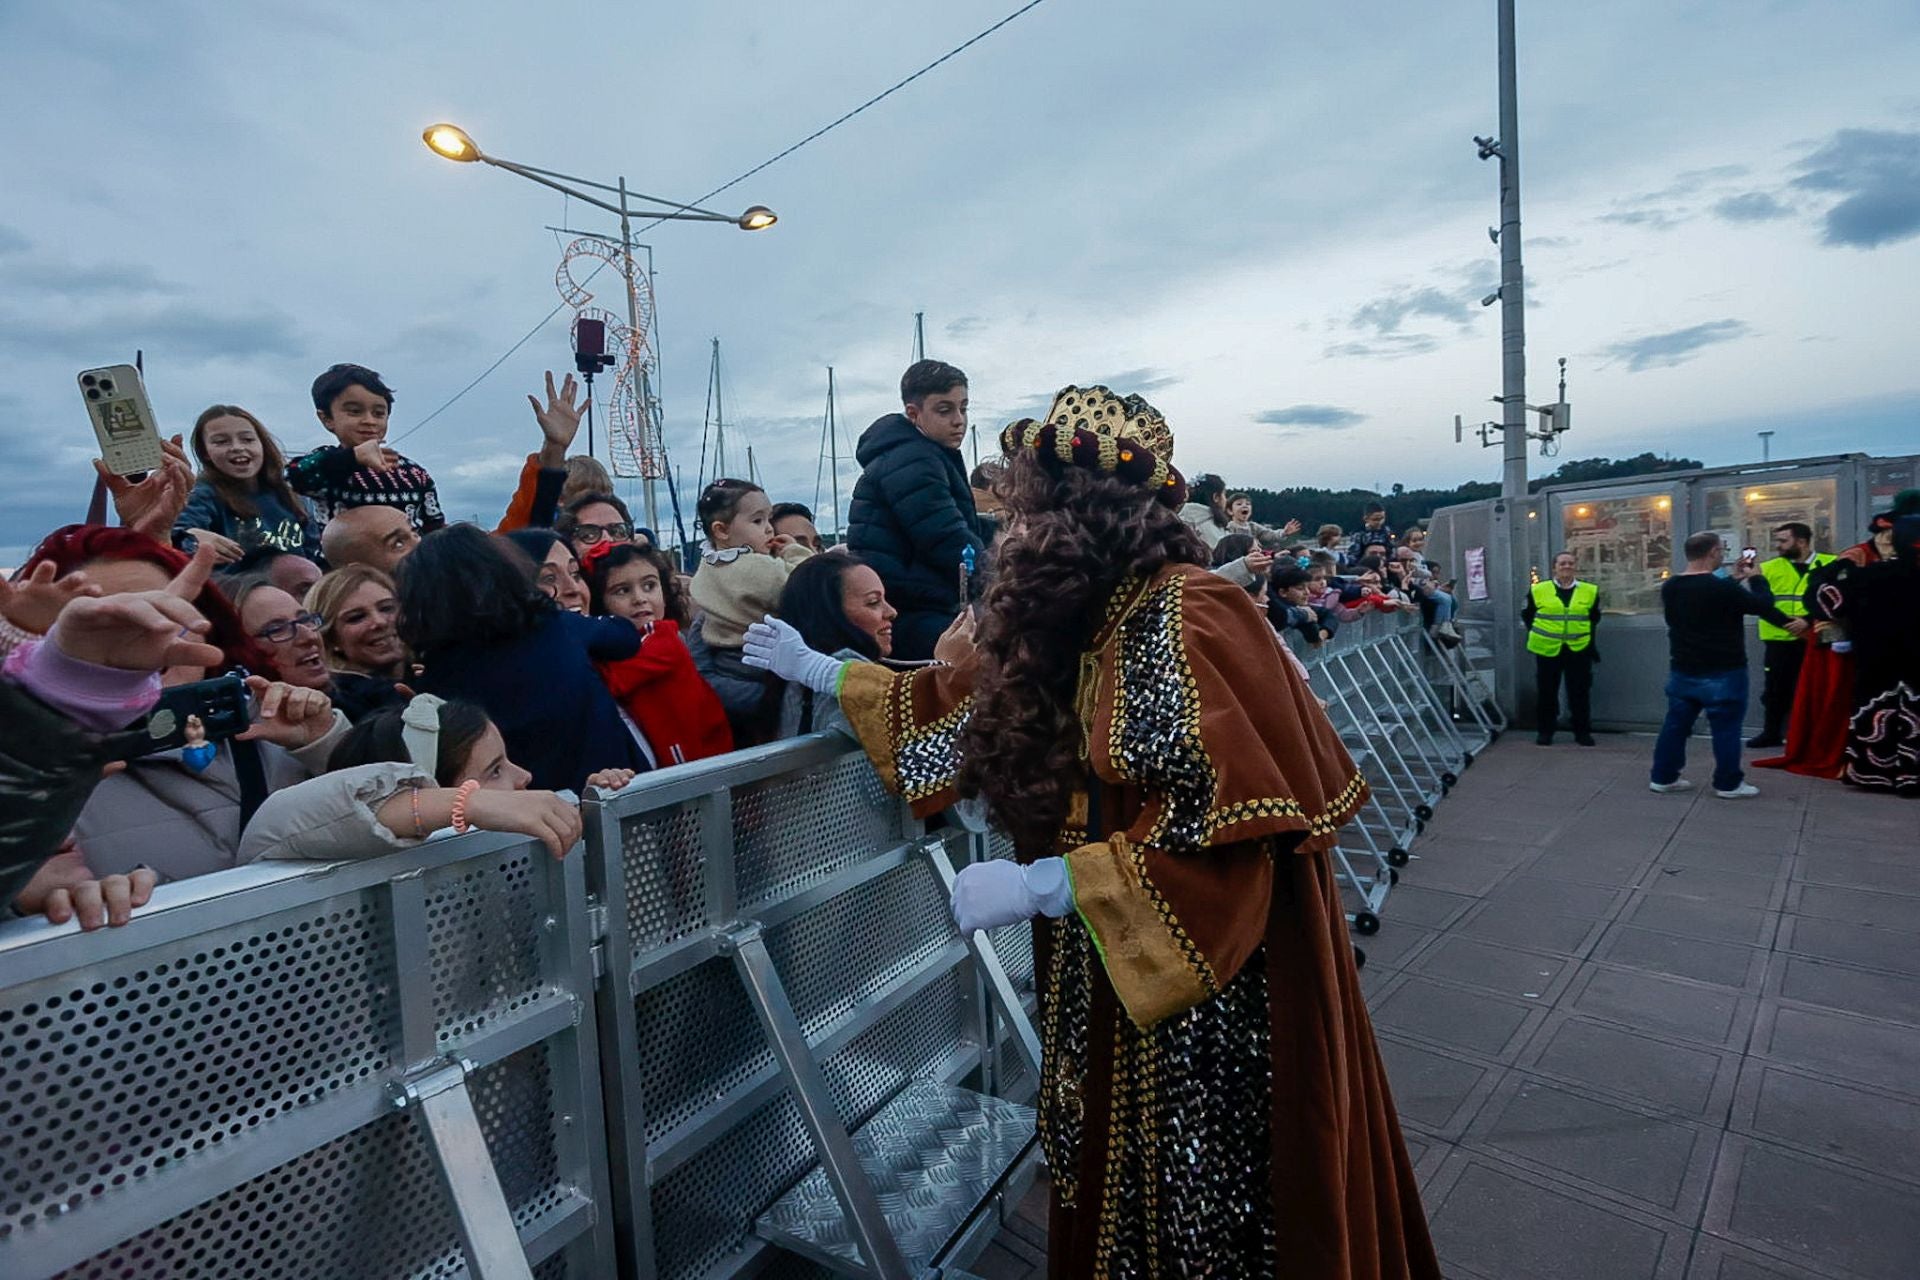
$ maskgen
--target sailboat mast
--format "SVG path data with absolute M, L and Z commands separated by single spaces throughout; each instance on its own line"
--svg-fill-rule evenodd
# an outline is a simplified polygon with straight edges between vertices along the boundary
M 830 482 L 832 487 L 835 535 L 838 540 L 842 536 L 841 511 L 840 507 L 838 461 L 838 439 L 835 400 L 835 383 L 833 366 L 828 366 L 828 391 L 826 420 L 831 462 Z
M 924 312 L 915 312 L 913 359 L 915 363 L 925 359 Z
M 725 478 L 727 473 L 723 393 L 720 375 L 720 341 L 717 336 L 712 339 L 712 361 L 711 376 L 714 393 L 715 419 L 715 478 Z

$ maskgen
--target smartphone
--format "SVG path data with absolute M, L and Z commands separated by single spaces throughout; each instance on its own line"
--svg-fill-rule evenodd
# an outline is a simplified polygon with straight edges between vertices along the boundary
M 1758 553 L 1758 548 L 1749 546 L 1742 549 L 1740 557 L 1742 561 L 1748 564 L 1752 564 L 1757 561 Z
M 127 744 L 121 758 L 134 758 L 189 745 L 195 737 L 212 744 L 235 737 L 251 725 L 251 695 L 241 675 L 233 674 L 166 688 L 147 717 L 126 732 Z
M 160 434 L 138 370 L 134 366 L 123 364 L 83 371 L 77 378 L 107 468 L 117 475 L 126 476 L 159 470 L 164 461 Z

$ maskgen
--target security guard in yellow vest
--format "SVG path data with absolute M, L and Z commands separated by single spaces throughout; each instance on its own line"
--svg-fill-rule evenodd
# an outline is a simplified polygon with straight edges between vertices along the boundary
M 1790 618 L 1808 616 L 1807 585 L 1813 570 L 1834 560 L 1832 555 L 1811 553 L 1812 530 L 1806 523 L 1792 522 L 1777 527 L 1773 532 L 1776 556 L 1762 563 L 1759 573 L 1749 580 L 1749 589 Z M 1780 627 L 1762 619 L 1757 626 L 1763 645 L 1765 672 L 1762 690 L 1763 730 L 1745 744 L 1752 749 L 1783 746 L 1807 643 Z
M 1576 560 L 1572 553 L 1563 551 L 1555 558 L 1553 578 L 1534 584 L 1522 612 L 1522 621 L 1528 628 L 1527 649 L 1535 656 L 1537 695 L 1537 743 L 1551 746 L 1558 719 L 1560 689 L 1564 679 L 1571 723 L 1576 743 L 1593 746 L 1590 699 L 1593 667 L 1599 660 L 1595 634 L 1601 613 L 1597 585 L 1576 579 Z

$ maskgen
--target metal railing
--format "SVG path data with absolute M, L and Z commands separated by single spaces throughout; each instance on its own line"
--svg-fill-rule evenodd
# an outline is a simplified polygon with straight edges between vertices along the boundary
M 22 921 L 0 928 L 0 1276 L 242 1276 L 711 1277 L 832 1272 L 894 1279 L 961 1265 L 991 1237 L 1036 1171 L 1031 1100 L 1038 1082 L 1031 929 L 1016 925 L 961 940 L 946 907 L 956 864 L 1012 854 L 1000 836 L 917 823 L 843 736 L 818 735 L 653 773 L 618 795 L 588 798 L 585 847 L 556 862 L 535 843 L 481 832 L 354 864 L 268 863 L 163 887 L 131 926 L 93 934 Z M 1375 788 L 1337 852 L 1358 932 L 1373 932 L 1427 816 L 1488 735 L 1451 714 L 1427 677 L 1435 655 L 1411 618 L 1368 617 L 1304 654 L 1320 697 Z

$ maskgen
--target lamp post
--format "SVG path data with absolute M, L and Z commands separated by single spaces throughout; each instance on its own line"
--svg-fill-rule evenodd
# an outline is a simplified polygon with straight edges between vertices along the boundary
M 449 123 L 437 123 L 422 131 L 423 142 L 436 154 L 459 163 L 481 162 L 517 175 L 618 216 L 630 327 L 639 333 L 635 284 L 631 219 L 635 213 L 650 219 L 729 223 L 745 231 L 761 231 L 774 225 L 778 217 L 765 206 L 755 204 L 736 216 L 630 191 L 623 176 L 610 185 L 504 160 L 484 153 L 465 130 Z M 644 475 L 644 504 L 649 528 L 659 528 L 653 475 Z M 589 193 L 581 187 L 616 195 L 617 203 Z M 636 208 L 630 201 L 643 202 Z

